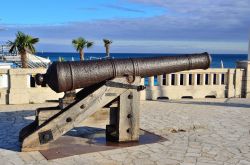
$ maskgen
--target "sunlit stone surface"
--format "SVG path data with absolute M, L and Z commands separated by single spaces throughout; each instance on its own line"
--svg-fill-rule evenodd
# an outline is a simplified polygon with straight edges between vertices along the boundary
M 52 104 L 16 105 L 0 105 L 0 165 L 44 164 L 48 165 L 57 164 L 69 164 L 73 165 L 78 164 L 84 164 L 88 165 L 103 164 L 107 165 L 118 164 L 169 164 L 173 165 L 177 164 L 184 165 L 224 165 L 250 165 L 250 99 L 210 99 L 208 100 L 191 100 L 169 101 L 165 100 L 153 101 L 143 101 L 141 104 L 141 128 L 165 137 L 168 141 L 152 144 L 144 145 L 133 147 L 106 151 L 69 157 L 65 158 L 48 161 L 38 152 L 22 153 L 19 152 L 18 134 L 20 129 L 29 123 L 34 119 L 34 111 L 37 107 L 46 106 L 53 106 Z M 103 123 L 99 122 L 94 126 L 104 127 L 105 119 Z

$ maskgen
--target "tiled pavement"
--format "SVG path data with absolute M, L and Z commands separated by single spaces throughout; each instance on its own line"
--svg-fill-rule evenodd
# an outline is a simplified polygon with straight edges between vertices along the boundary
M 250 99 L 211 99 L 207 100 L 153 101 L 144 101 L 141 105 L 141 128 L 162 136 L 168 139 L 168 141 L 158 143 L 120 149 L 112 150 L 69 157 L 48 161 L 38 152 L 23 153 L 19 152 L 18 134 L 20 129 L 29 123 L 34 119 L 34 111 L 37 107 L 46 106 L 51 106 L 52 103 L 48 104 L 32 105 L 23 105 L 19 106 L 13 105 L 8 106 L 4 105 L 0 105 L 0 165 L 44 164 L 60 164 L 64 165 L 85 164 L 89 165 L 102 164 L 108 165 L 117 164 L 122 164 L 126 165 L 131 164 L 160 164 L 173 165 L 177 164 L 184 165 L 218 165 L 250 165 Z

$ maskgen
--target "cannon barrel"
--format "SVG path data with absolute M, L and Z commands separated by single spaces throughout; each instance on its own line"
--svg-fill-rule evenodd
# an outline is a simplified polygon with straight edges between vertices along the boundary
M 209 54 L 205 52 L 200 54 L 194 54 L 175 56 L 152 57 L 144 58 L 138 58 L 116 59 L 96 60 L 86 61 L 64 62 L 55 62 L 50 66 L 45 74 L 36 74 L 36 82 L 39 86 L 43 83 L 48 84 L 50 88 L 56 92 L 62 92 L 90 86 L 116 77 L 129 76 L 139 76 L 144 77 L 172 73 L 186 70 L 197 69 L 205 69 L 209 68 L 211 62 L 211 58 Z

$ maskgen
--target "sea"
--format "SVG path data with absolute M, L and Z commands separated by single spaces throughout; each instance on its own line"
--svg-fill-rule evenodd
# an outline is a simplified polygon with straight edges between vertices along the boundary
M 246 54 L 211 54 L 212 60 L 211 68 L 221 68 L 222 66 L 225 68 L 235 68 L 236 66 L 236 62 L 238 61 L 247 60 L 248 55 Z M 62 59 L 65 61 L 78 61 L 79 59 L 79 55 L 78 53 L 58 52 L 39 52 L 35 54 L 37 55 L 45 58 L 49 58 L 52 62 L 60 60 L 58 59 Z M 167 56 L 176 56 L 181 54 L 161 53 L 163 54 L 151 53 L 110 53 L 111 57 L 116 59 L 123 58 L 129 58 L 144 57 L 148 57 Z M 99 59 L 105 58 L 106 53 L 85 53 L 85 58 L 86 60 Z

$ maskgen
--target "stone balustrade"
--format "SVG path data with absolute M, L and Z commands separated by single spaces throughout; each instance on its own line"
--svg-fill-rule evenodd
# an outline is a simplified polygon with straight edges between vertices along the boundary
M 47 69 L 41 68 L 37 68 L 39 69 L 0 69 L 0 104 L 19 104 L 38 103 L 42 103 L 48 100 L 56 100 L 64 95 L 63 94 L 63 93 L 58 94 L 45 85 L 41 86 L 36 86 L 34 78 L 35 74 L 40 73 L 45 73 Z
M 142 79 L 142 84 L 147 86 L 145 91 L 141 92 L 141 99 L 143 100 L 148 99 L 152 100 L 163 99 L 171 99 L 194 98 L 206 98 L 211 97 L 215 98 L 242 97 L 242 80 L 244 69 L 216 69 L 212 68 L 205 70 L 193 70 L 180 72 L 172 74 L 167 74 L 149 77 Z
M 144 78 L 142 79 L 141 84 L 147 86 L 146 90 L 142 91 L 140 96 L 141 100 L 149 99 L 150 100 L 164 99 L 201 98 L 211 97 L 216 98 L 250 97 L 250 61 L 242 61 L 237 63 L 237 68 L 233 69 L 228 69 L 212 68 L 205 70 L 197 70 L 185 71 L 171 74 L 167 74 Z M 50 100 L 56 100 L 64 95 L 62 93 L 58 94 L 45 85 L 41 86 L 36 86 L 34 79 L 34 75 L 38 73 L 45 73 L 46 69 L 41 68 L 37 69 L 0 69 L 0 104 L 16 104 L 41 103 Z

